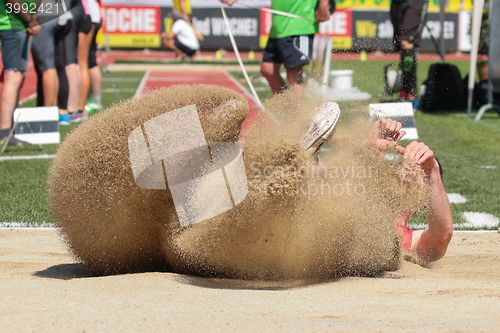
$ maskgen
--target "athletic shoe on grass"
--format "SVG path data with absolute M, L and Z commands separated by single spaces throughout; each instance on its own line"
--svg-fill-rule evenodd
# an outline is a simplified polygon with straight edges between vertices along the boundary
M 3 147 L 6 141 L 7 140 L 8 140 L 10 132 L 10 129 L 3 129 L 5 130 L 0 130 L 0 148 Z M 16 138 L 12 135 L 9 140 L 8 145 L 11 146 L 18 146 L 29 145 L 29 143 L 18 139 Z
M 340 116 L 340 109 L 337 103 L 333 102 L 325 102 L 317 108 L 316 113 L 312 120 L 309 128 L 304 138 L 304 148 L 309 156 L 315 156 L 319 151 L 321 146 L 330 138 L 334 131 Z
M 94 114 L 99 112 L 102 111 L 102 105 L 101 105 L 97 103 L 92 99 L 89 99 L 85 107 L 85 111 L 89 114 Z
M 59 114 L 59 124 L 65 126 L 70 125 L 71 121 L 71 115 L 68 113 L 64 113 L 66 114 Z
M 85 116 L 84 112 L 82 111 L 76 111 L 78 112 L 73 112 L 70 117 L 71 119 L 71 123 L 78 123 L 83 121 Z

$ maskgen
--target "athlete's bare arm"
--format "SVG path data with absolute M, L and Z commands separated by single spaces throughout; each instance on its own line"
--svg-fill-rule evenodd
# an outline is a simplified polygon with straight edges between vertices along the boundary
M 402 126 L 399 122 L 389 119 L 380 118 L 373 126 L 372 136 L 369 141 L 369 144 L 383 151 L 393 148 L 401 154 L 406 159 L 412 161 L 420 166 L 426 174 L 429 180 L 431 188 L 431 203 L 429 211 L 427 215 L 427 226 L 425 230 L 414 232 L 412 240 L 412 251 L 425 261 L 430 262 L 438 260 L 444 256 L 453 233 L 453 227 L 451 210 L 442 179 L 439 164 L 435 157 L 433 152 L 428 146 L 421 142 L 416 141 L 412 142 L 405 148 L 398 145 L 399 140 L 404 136 L 405 132 L 401 130 Z
M 423 143 L 415 141 L 406 146 L 404 158 L 415 162 L 423 169 L 428 177 L 431 188 L 431 201 L 429 211 L 427 215 L 427 226 L 425 230 L 414 232 L 412 242 L 412 250 L 421 258 L 426 262 L 430 262 L 438 260 L 444 256 L 446 252 L 453 233 L 452 214 L 446 191 L 441 176 L 440 167 L 431 149 Z

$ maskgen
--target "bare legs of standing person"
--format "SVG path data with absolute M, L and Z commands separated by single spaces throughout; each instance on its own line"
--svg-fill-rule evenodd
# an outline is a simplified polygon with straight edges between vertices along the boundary
M 93 26 L 88 33 L 79 32 L 78 39 L 78 65 L 80 70 L 81 76 L 81 83 L 79 93 L 78 111 L 84 111 L 86 102 L 89 95 L 90 85 L 90 73 L 88 64 L 89 62 L 89 56 L 90 48 L 95 31 L 95 26 Z
M 12 123 L 12 115 L 15 108 L 18 102 L 19 90 L 21 86 L 24 79 L 24 75 L 21 71 L 13 70 L 8 70 L 4 72 L 4 82 L 1 96 L 2 96 L 1 104 L 0 121 L 0 130 L 10 130 Z
M 281 64 L 268 62 L 263 62 L 261 66 L 261 73 L 267 80 L 272 90 L 273 94 L 277 94 L 282 93 L 286 89 L 287 85 L 285 81 L 282 77 L 280 73 Z M 288 83 L 289 86 L 299 85 L 304 83 L 302 72 L 303 74 L 302 66 L 296 66 L 298 67 L 287 68 L 286 71 Z
M 70 64 L 65 67 L 66 74 L 68 79 L 69 90 L 68 97 L 68 111 L 71 113 L 76 112 L 78 109 L 79 96 L 80 88 L 80 78 L 81 80 L 80 69 L 78 64 Z
M 274 94 L 278 94 L 283 92 L 286 88 L 286 83 L 282 77 L 280 73 L 281 63 L 263 62 L 261 65 L 261 74 L 265 77 L 269 84 L 273 93 Z
M 57 72 L 55 68 L 51 68 L 43 71 L 42 76 L 43 88 L 44 102 L 44 106 L 57 106 L 57 96 L 59 88 L 59 82 Z

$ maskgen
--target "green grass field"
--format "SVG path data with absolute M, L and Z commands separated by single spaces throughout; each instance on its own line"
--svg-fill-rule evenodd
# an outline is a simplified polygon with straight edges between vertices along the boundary
M 453 205 L 455 222 L 457 226 L 464 222 L 462 213 L 467 211 L 488 213 L 500 217 L 500 141 L 500 117 L 494 112 L 489 113 L 478 123 L 466 119 L 464 112 L 427 114 L 417 113 L 416 117 L 417 125 L 421 139 L 431 146 L 443 164 L 446 185 L 448 193 L 459 193 L 468 199 L 468 203 Z M 24 160 L 22 161 L 0 161 L 0 222 L 24 222 L 36 225 L 45 222 L 54 222 L 47 205 L 46 184 L 47 171 L 51 160 Z M 354 86 L 372 94 L 372 99 L 365 103 L 342 103 L 341 108 L 345 114 L 354 108 L 367 108 L 368 102 L 380 102 L 383 84 L 382 69 L 385 62 L 334 61 L 332 67 L 336 69 L 354 69 Z M 107 106 L 134 95 L 144 72 L 114 72 L 113 77 L 120 92 L 113 91 L 109 75 L 105 75 L 103 103 Z M 57 146 L 32 146 L 19 148 L 9 148 L 5 155 L 53 154 L 57 151 Z M 263 98 L 270 97 L 270 92 L 266 85 L 258 81 L 254 80 L 259 94 Z M 425 79 L 430 62 L 421 62 L 419 68 L 419 80 Z M 456 62 L 464 76 L 467 71 L 468 62 Z M 245 83 L 240 73 L 234 71 L 233 76 L 243 84 Z M 62 128 L 62 137 L 75 127 Z M 256 71 L 250 75 L 255 79 L 260 75 Z M 419 224 L 423 222 L 423 218 L 416 218 L 415 223 Z

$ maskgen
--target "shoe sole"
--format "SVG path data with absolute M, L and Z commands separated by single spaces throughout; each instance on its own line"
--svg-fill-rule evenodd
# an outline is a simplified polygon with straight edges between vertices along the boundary
M 337 103 L 333 102 L 325 102 L 318 108 L 316 113 L 311 122 L 309 129 L 304 138 L 304 148 L 309 154 L 314 155 L 319 149 L 322 144 L 328 140 L 328 139 L 333 133 L 340 117 L 340 109 Z

